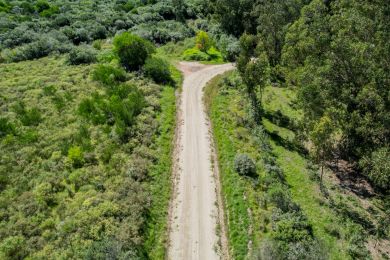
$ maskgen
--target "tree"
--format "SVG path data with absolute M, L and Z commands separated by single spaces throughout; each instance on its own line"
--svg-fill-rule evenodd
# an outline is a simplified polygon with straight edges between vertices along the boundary
M 185 14 L 186 8 L 185 4 L 183 0 L 172 0 L 172 4 L 174 9 L 174 12 L 178 21 L 185 21 Z
M 262 100 L 262 94 L 268 80 L 269 79 L 270 69 L 267 56 L 263 49 L 262 42 L 256 36 L 244 34 L 240 39 L 241 53 L 238 59 L 237 63 L 237 67 L 243 81 L 246 87 L 247 93 L 249 96 L 256 121 L 260 121 L 262 106 L 261 104 Z M 258 93 L 260 96 L 260 101 L 258 98 Z
M 151 54 L 155 52 L 155 48 L 152 43 L 138 36 L 125 32 L 115 37 L 113 42 L 114 46 L 114 50 L 118 56 L 122 65 L 129 71 L 139 70 L 145 63 L 146 59 L 151 56 Z
M 212 42 L 207 32 L 203 31 L 199 31 L 197 34 L 196 39 L 196 47 L 201 51 L 207 53 L 207 52 L 212 46 Z
M 334 145 L 333 137 L 334 129 L 331 118 L 327 115 L 324 115 L 319 121 L 319 122 L 314 125 L 313 129 L 310 133 L 310 139 L 314 146 L 313 152 L 314 154 L 315 160 L 321 164 L 321 175 L 320 179 L 322 184 L 323 172 L 324 166 L 327 159 L 329 159 L 331 155 L 332 149 Z

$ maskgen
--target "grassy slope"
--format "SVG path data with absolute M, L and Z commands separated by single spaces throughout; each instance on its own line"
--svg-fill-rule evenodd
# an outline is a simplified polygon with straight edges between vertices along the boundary
M 240 92 L 234 89 L 223 88 L 223 91 L 218 91 L 218 85 L 223 77 L 218 77 L 209 84 L 207 93 L 211 119 L 218 150 L 218 154 L 221 171 L 223 191 L 227 206 L 229 233 L 231 248 L 236 259 L 243 259 L 248 252 L 247 244 L 250 238 L 255 244 L 267 237 L 270 226 L 263 220 L 270 216 L 270 212 L 259 207 L 259 202 L 264 195 L 262 191 L 257 189 L 251 182 L 239 177 L 233 170 L 233 163 L 235 154 L 244 152 L 256 159 L 261 176 L 263 174 L 261 162 L 258 162 L 262 152 L 255 145 L 248 131 L 237 122 L 246 118 L 245 101 Z M 338 229 L 343 233 L 343 228 L 339 225 L 338 217 L 331 209 L 324 205 L 316 182 L 310 180 L 306 167 L 307 160 L 298 153 L 290 150 L 272 141 L 273 151 L 278 158 L 278 162 L 284 171 L 292 194 L 293 200 L 302 206 L 304 212 L 308 217 L 314 228 L 315 235 L 323 240 L 329 250 L 332 259 L 346 259 L 344 242 L 330 235 L 327 230 L 331 228 Z M 289 116 L 300 117 L 299 113 L 289 106 L 294 93 L 287 89 L 268 88 L 265 94 L 265 100 L 273 100 L 265 108 L 269 111 L 275 111 L 279 108 L 284 114 L 287 110 Z M 277 130 L 280 135 L 287 139 L 293 139 L 294 135 L 292 131 L 276 125 L 265 119 L 263 123 L 268 131 L 273 131 Z M 247 232 L 252 229 L 252 234 Z
M 345 243 L 330 235 L 326 230 L 331 228 L 332 225 L 336 225 L 339 230 L 343 233 L 342 226 L 338 224 L 338 216 L 330 209 L 324 205 L 323 196 L 320 191 L 318 183 L 310 179 L 308 171 L 306 168 L 308 162 L 306 158 L 300 153 L 286 148 L 274 141 L 272 142 L 273 150 L 278 159 L 278 162 L 285 173 L 294 201 L 298 203 L 303 209 L 313 226 L 315 235 L 325 242 L 330 251 L 330 255 L 332 259 L 345 259 L 346 255 L 342 252 L 345 247 Z M 264 98 L 265 102 L 264 107 L 266 111 L 273 112 L 279 110 L 289 118 L 296 119 L 301 117 L 299 112 L 291 107 L 295 94 L 291 89 L 267 87 Z M 268 120 L 264 118 L 263 123 L 264 127 L 270 132 L 277 132 L 280 137 L 292 141 L 295 133 L 288 129 L 279 126 L 272 123 Z

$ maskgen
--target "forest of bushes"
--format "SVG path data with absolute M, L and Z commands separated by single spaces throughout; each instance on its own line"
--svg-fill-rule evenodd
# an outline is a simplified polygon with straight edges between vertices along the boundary
M 382 248 L 368 243 L 372 237 L 389 241 L 390 205 L 388 196 L 390 182 L 390 2 L 381 0 L 130 0 L 105 1 L 101 0 L 0 0 L 0 259 L 161 259 L 165 256 L 167 211 L 170 194 L 171 149 L 175 124 L 175 88 L 181 80 L 170 62 L 180 59 L 211 63 L 236 62 L 237 71 L 214 83 L 215 101 L 208 101 L 218 147 L 232 256 L 236 259 L 254 258 L 259 259 L 369 259 Z M 328 172 L 347 172 L 352 183 L 363 178 L 376 192 L 368 207 L 363 209 L 328 182 Z M 294 182 L 300 175 L 310 180 L 307 185 L 319 185 L 321 195 L 313 205 L 304 199 L 307 193 L 294 191 Z M 235 115 L 225 119 L 219 112 L 225 110 Z M 297 170 L 287 163 L 296 157 Z M 314 209 L 323 209 L 323 216 L 318 216 Z M 286 147 L 300 153 L 294 157 Z

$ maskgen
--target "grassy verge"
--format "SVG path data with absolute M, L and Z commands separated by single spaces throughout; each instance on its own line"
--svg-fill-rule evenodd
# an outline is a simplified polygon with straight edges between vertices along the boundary
M 148 238 L 145 244 L 148 252 L 149 252 L 149 259 L 161 259 L 165 258 L 167 230 L 167 219 L 170 195 L 171 191 L 171 176 L 173 144 L 174 132 L 176 122 L 175 89 L 171 87 L 167 87 L 163 90 L 161 99 L 160 99 L 162 111 L 158 119 L 161 125 L 159 131 L 160 135 L 157 141 L 156 145 L 158 148 L 157 152 L 158 156 L 158 162 L 151 170 L 151 177 L 154 179 L 152 188 L 151 186 L 152 197 L 155 198 L 150 213 L 151 220 L 148 227 Z
M 245 182 L 237 178 L 232 166 L 237 148 L 237 144 L 231 134 L 234 130 L 234 121 L 228 120 L 223 116 L 229 107 L 229 97 L 218 95 L 218 84 L 223 76 L 218 76 L 210 81 L 205 90 L 205 102 L 208 109 L 210 118 L 212 122 L 214 136 L 218 155 L 218 159 L 221 175 L 222 192 L 225 208 L 226 219 L 228 226 L 228 236 L 231 254 L 234 259 L 244 259 L 246 255 L 248 243 L 250 239 L 250 235 L 248 231 L 250 227 L 250 222 L 247 207 Z

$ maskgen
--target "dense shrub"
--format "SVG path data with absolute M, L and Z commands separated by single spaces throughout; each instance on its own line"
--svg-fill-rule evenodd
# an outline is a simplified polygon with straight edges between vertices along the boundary
M 98 40 L 100 39 L 96 40 L 95 40 L 92 45 L 92 47 L 96 49 L 97 50 L 101 50 L 102 48 L 102 40 Z
M 222 62 L 223 60 L 222 54 L 216 49 L 213 47 L 212 47 L 208 50 L 207 54 L 209 55 L 209 60 L 212 61 L 218 62 Z
M 217 42 L 217 46 L 220 51 L 221 49 L 221 52 L 223 56 L 223 58 L 229 61 L 235 61 L 238 56 L 240 52 L 240 45 L 238 39 L 233 36 L 224 34 L 223 33 Z
M 42 38 L 35 42 L 30 43 L 20 47 L 12 50 L 4 51 L 3 54 L 7 62 L 16 62 L 20 61 L 37 59 L 48 55 L 52 52 L 56 50 L 60 47 L 58 41 L 52 38 L 46 39 L 42 37 Z
M 106 123 L 110 125 L 116 125 L 117 128 L 124 128 L 132 126 L 135 120 L 135 118 L 141 111 L 145 105 L 145 101 L 143 95 L 136 87 L 125 84 L 113 86 L 107 90 L 107 95 L 94 94 L 92 98 L 85 99 L 80 103 L 78 111 L 80 115 L 90 120 L 95 124 L 102 124 Z
M 68 151 L 68 158 L 71 162 L 73 166 L 77 168 L 82 166 L 84 162 L 84 157 L 82 149 L 78 146 L 72 146 Z
M 92 78 L 95 80 L 100 82 L 106 85 L 113 85 L 126 80 L 126 74 L 124 70 L 110 65 L 100 64 L 95 69 L 92 74 Z
M 172 81 L 170 70 L 170 66 L 168 62 L 163 59 L 155 57 L 151 57 L 146 60 L 144 68 L 145 75 L 151 78 L 157 83 L 167 83 L 171 81 Z
M 131 71 L 140 69 L 144 65 L 146 60 L 155 50 L 153 44 L 147 41 L 138 36 L 126 32 L 119 35 L 114 38 L 114 48 L 119 58 L 121 63 L 126 69 Z
M 182 56 L 183 59 L 189 61 L 207 61 L 210 59 L 209 55 L 203 52 L 196 48 L 191 48 L 193 49 L 189 49 L 185 50 Z
M 11 6 L 6 3 L 2 1 L 0 1 L 0 13 L 2 12 L 6 12 L 6 13 L 10 11 L 11 10 Z
M 196 49 L 197 47 L 200 51 L 204 52 L 208 53 L 207 52 L 212 46 L 212 41 L 207 33 L 208 32 L 203 31 L 199 31 L 196 36 Z
M 43 0 L 40 0 L 36 2 L 35 9 L 38 13 L 40 13 L 46 10 L 50 9 L 50 5 L 47 1 Z
M 390 148 L 383 147 L 373 152 L 370 157 L 365 157 L 361 160 L 360 165 L 362 166 L 365 173 L 369 178 L 376 186 L 381 188 L 384 190 L 388 190 L 390 187 Z
M 23 259 L 26 255 L 26 251 L 25 247 L 26 241 L 24 237 L 19 235 L 15 236 L 10 236 L 3 240 L 0 244 L 0 258 L 5 259 Z
M 75 29 L 70 29 L 68 33 L 68 36 L 72 42 L 76 45 L 78 45 L 81 43 L 89 43 L 91 40 L 90 33 L 84 28 L 79 28 Z
M 0 46 L 6 48 L 11 48 L 24 44 L 30 43 L 37 40 L 39 37 L 37 33 L 32 30 L 26 25 L 21 25 L 1 35 L 0 33 Z
M 45 17 L 50 17 L 60 12 L 59 7 L 55 6 L 50 6 L 50 8 L 42 11 L 41 13 L 40 11 L 40 16 Z
M 95 50 L 91 47 L 87 46 L 78 46 L 80 47 L 75 47 L 70 51 L 68 60 L 70 64 L 74 65 L 85 64 L 96 62 L 97 58 L 97 54 Z
M 36 108 L 27 109 L 24 103 L 22 102 L 18 102 L 13 108 L 14 110 L 17 114 L 19 119 L 22 123 L 23 125 L 28 126 L 35 126 L 39 124 L 42 120 L 42 116 L 40 111 Z
M 15 128 L 13 124 L 6 118 L 2 118 L 1 116 L 0 121 L 0 138 L 6 136 L 8 134 L 13 134 L 15 130 Z
M 107 120 L 105 110 L 106 106 L 107 108 L 107 103 L 103 96 L 96 93 L 94 93 L 91 98 L 84 99 L 79 105 L 78 109 L 78 113 L 82 116 L 86 118 L 95 124 L 102 124 L 106 122 Z
M 134 26 L 131 30 L 134 34 L 138 35 L 143 38 L 160 44 L 164 44 L 170 42 L 170 41 L 177 42 L 186 38 L 193 36 L 193 31 L 182 23 L 175 21 L 161 21 L 152 24 L 144 23 Z
M 63 14 L 59 14 L 61 15 L 57 15 L 53 22 L 55 25 L 59 27 L 68 26 L 71 24 L 70 18 L 67 16 Z
M 108 33 L 107 29 L 103 26 L 99 24 L 96 25 L 92 27 L 90 32 L 90 36 L 93 40 L 100 39 L 104 39 L 106 38 Z
M 252 158 L 245 154 L 237 154 L 235 157 L 234 163 L 234 167 L 237 173 L 243 176 L 250 176 L 252 177 L 256 175 L 256 166 Z
M 275 184 L 271 185 L 267 192 L 267 196 L 268 196 L 270 202 L 272 203 L 278 208 L 282 210 L 282 212 L 294 211 L 298 211 L 299 209 L 298 205 L 292 202 L 290 195 L 287 189 L 281 185 L 277 183 L 273 183 Z

